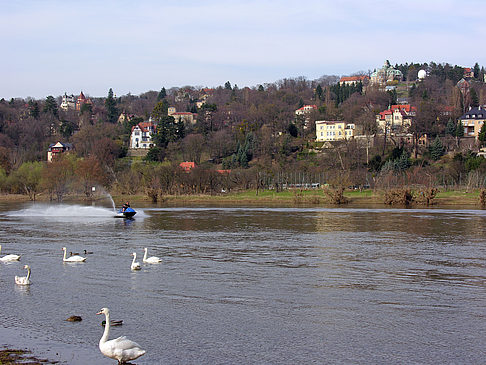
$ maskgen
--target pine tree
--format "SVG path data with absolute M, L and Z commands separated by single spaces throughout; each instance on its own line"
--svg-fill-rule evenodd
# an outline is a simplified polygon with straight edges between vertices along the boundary
M 486 141 L 486 123 L 483 123 L 483 124 L 480 131 L 478 135 L 478 139 L 481 143 L 481 145 L 484 145 Z
M 162 88 L 158 95 L 157 100 L 159 101 L 163 99 L 167 96 L 165 87 L 162 87 Z
M 429 149 L 431 156 L 431 158 L 435 161 L 439 160 L 444 153 L 444 148 L 439 136 L 437 136 L 431 145 Z
M 455 136 L 456 128 L 456 126 L 450 117 L 446 126 L 446 134 L 448 135 Z
M 58 112 L 57 103 L 53 96 L 48 96 L 46 99 L 43 110 L 44 113 L 50 113 L 57 118 L 58 116 Z
M 113 96 L 113 91 L 111 87 L 108 92 L 108 96 L 105 100 L 105 106 L 107 114 L 107 121 L 111 123 L 116 123 L 118 119 L 118 111 L 116 107 L 116 101 Z
M 461 121 L 460 120 L 457 124 L 455 134 L 456 137 L 464 137 L 464 127 Z

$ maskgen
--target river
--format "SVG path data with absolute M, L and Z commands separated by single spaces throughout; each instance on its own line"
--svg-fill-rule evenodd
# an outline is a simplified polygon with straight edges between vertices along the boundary
M 98 342 L 103 332 L 102 317 L 95 314 L 103 307 L 109 307 L 113 319 L 123 320 L 122 326 L 112 328 L 110 338 L 125 335 L 139 344 L 148 352 L 133 363 L 142 364 L 479 364 L 485 364 L 486 244 L 486 210 L 324 208 L 318 207 L 138 207 L 134 220 L 115 219 L 109 206 L 60 205 L 1 203 L 0 226 L 1 256 L 10 253 L 21 254 L 21 262 L 0 263 L 0 344 L 31 349 L 37 354 L 65 364 L 115 364 L 98 351 Z M 149 256 L 160 256 L 161 264 L 142 264 L 142 270 L 130 271 L 133 251 L 141 263 L 144 247 L 148 247 Z M 62 247 L 77 253 L 90 252 L 85 263 L 62 263 Z M 14 275 L 25 275 L 24 263 L 32 267 L 32 286 L 24 288 L 14 284 Z M 64 320 L 73 314 L 84 319 L 75 323 Z

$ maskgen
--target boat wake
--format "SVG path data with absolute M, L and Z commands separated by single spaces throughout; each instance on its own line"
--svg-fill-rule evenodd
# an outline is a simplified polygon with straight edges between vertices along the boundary
M 32 206 L 18 211 L 9 212 L 7 215 L 13 217 L 24 217 L 28 218 L 35 217 L 41 217 L 47 219 L 51 218 L 58 219 L 64 218 L 68 219 L 73 218 L 112 218 L 114 214 L 113 210 L 109 208 L 77 205 L 68 205 L 64 204 L 56 205 L 36 204 Z

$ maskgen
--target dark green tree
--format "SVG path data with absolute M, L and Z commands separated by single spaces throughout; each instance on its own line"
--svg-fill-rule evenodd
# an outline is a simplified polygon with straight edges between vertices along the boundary
M 474 73 L 474 76 L 477 80 L 480 76 L 480 67 L 478 63 L 476 62 L 473 69 Z
M 438 135 L 432 143 L 429 148 L 429 151 L 432 159 L 435 161 L 439 160 L 444 154 L 444 147 Z
M 452 119 L 450 117 L 446 126 L 446 130 L 445 131 L 447 135 L 455 136 L 456 130 L 456 126 Z
M 224 84 L 224 88 L 227 90 L 232 90 L 232 87 L 230 82 L 228 81 Z
M 258 87 L 258 91 L 261 92 L 262 92 L 264 91 L 264 87 L 260 84 Z
M 479 99 L 476 90 L 473 88 L 471 88 L 470 91 L 471 103 L 471 107 L 478 107 L 479 105 Z
M 116 100 L 114 99 L 112 87 L 111 89 L 110 87 L 107 98 L 105 100 L 105 106 L 107 114 L 107 121 L 111 123 L 116 123 L 118 119 L 118 111 L 116 105 Z
M 157 128 L 156 132 L 154 136 L 154 141 L 158 147 L 162 148 L 166 148 L 169 142 L 173 142 L 179 139 L 177 127 L 178 125 L 175 120 L 173 116 L 165 116 L 157 121 Z
M 162 88 L 158 95 L 157 100 L 158 101 L 162 100 L 163 99 L 167 97 L 165 96 L 167 96 L 165 87 L 162 87 Z
M 169 105 L 166 99 L 163 99 L 157 103 L 152 111 L 151 115 L 152 119 L 156 122 L 158 122 L 168 115 L 168 111 Z
M 49 113 L 56 117 L 57 119 L 58 115 L 58 110 L 57 103 L 53 96 L 48 96 L 46 99 L 43 110 L 44 113 Z
M 318 84 L 316 88 L 316 97 L 318 100 L 322 100 L 323 92 L 323 90 L 320 84 Z
M 33 100 L 29 100 L 28 104 L 29 108 L 29 115 L 35 119 L 38 119 L 40 116 L 40 111 L 38 102 Z
M 481 143 L 482 146 L 484 146 L 486 141 L 486 123 L 483 123 L 483 124 L 480 131 L 478 135 L 478 139 Z
M 464 127 L 461 121 L 460 120 L 457 124 L 455 132 L 455 136 L 458 137 L 464 137 Z

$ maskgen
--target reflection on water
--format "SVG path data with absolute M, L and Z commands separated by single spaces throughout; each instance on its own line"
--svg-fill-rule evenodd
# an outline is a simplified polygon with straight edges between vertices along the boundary
M 3 294 L 0 315 L 0 333 L 11 345 L 27 347 L 52 355 L 56 351 L 65 364 L 110 364 L 99 352 L 97 345 L 104 329 L 95 313 L 103 307 L 109 307 L 114 318 L 123 320 L 123 326 L 113 327 L 111 337 L 126 335 L 147 349 L 147 354 L 136 360 L 137 364 L 199 364 L 394 363 L 482 363 L 484 343 L 480 334 L 486 330 L 484 316 L 486 252 L 483 235 L 486 212 L 470 210 L 271 208 L 139 208 L 135 220 L 113 219 L 113 208 L 73 205 L 4 205 L 0 217 L 0 241 L 6 254 L 13 252 L 23 255 L 20 263 L 0 264 L 0 289 Z M 145 265 L 140 272 L 130 271 L 133 251 L 141 258 L 145 247 L 164 260 L 160 265 Z M 91 252 L 84 264 L 62 263 L 62 246 L 82 255 L 85 249 Z M 32 266 L 31 288 L 15 285 L 13 277 L 21 272 L 24 264 Z M 70 315 L 80 315 L 84 320 L 75 324 L 64 321 Z

